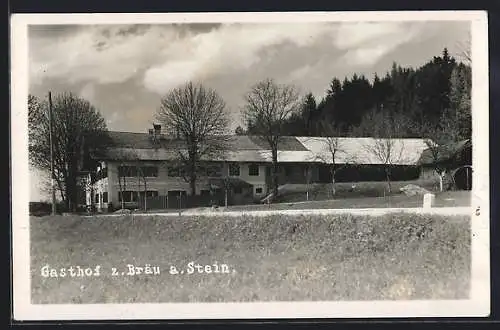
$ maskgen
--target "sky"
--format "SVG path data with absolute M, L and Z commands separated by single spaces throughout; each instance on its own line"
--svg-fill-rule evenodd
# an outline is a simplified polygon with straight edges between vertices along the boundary
M 146 25 L 31 25 L 28 30 L 29 74 L 29 92 L 41 98 L 47 97 L 48 91 L 55 93 L 70 91 L 86 99 L 99 109 L 106 121 L 109 130 L 136 132 L 146 132 L 152 124 L 162 96 L 172 89 L 189 81 L 198 82 L 217 91 L 225 101 L 231 116 L 231 130 L 242 124 L 240 114 L 244 95 L 252 85 L 263 79 L 272 78 L 278 82 L 295 85 L 302 94 L 310 92 L 319 100 L 324 96 L 331 80 L 335 77 L 342 79 L 357 74 L 372 79 L 375 73 L 385 75 L 394 61 L 403 66 L 418 67 L 447 48 L 456 57 L 469 41 L 470 23 L 466 21 L 424 21 L 416 22 L 392 21 L 388 22 L 351 22 L 214 24 L 210 23 Z M 43 179 L 40 173 L 32 169 L 30 177 L 32 181 L 31 201 L 48 198 L 41 190 Z

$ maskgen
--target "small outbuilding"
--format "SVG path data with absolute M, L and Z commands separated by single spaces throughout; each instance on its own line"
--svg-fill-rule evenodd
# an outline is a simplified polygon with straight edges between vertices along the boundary
M 428 179 L 437 176 L 436 169 L 445 169 L 447 174 L 446 178 L 448 183 L 446 188 L 450 189 L 467 190 L 472 190 L 472 144 L 470 139 L 457 142 L 425 149 L 417 163 L 421 168 L 421 179 Z

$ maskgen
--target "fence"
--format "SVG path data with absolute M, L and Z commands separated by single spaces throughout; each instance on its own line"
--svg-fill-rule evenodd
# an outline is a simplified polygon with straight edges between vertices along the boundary
M 225 196 L 223 193 L 211 195 L 203 195 L 189 196 L 184 193 L 171 193 L 163 196 L 147 197 L 144 201 L 144 198 L 139 199 L 138 208 L 142 210 L 169 209 L 181 209 L 197 207 L 209 207 L 215 205 L 221 206 L 225 205 Z M 230 203 L 229 198 L 227 203 Z

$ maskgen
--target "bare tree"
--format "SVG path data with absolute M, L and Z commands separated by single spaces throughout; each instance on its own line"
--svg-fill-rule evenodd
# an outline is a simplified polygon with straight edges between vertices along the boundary
M 458 58 L 462 59 L 465 64 L 471 65 L 472 61 L 471 46 L 471 41 L 470 34 L 467 39 L 465 41 L 459 42 L 457 44 L 458 52 L 456 55 Z
M 388 187 L 388 191 L 389 195 L 392 191 L 391 182 L 391 177 L 392 169 L 398 162 L 402 157 L 404 150 L 404 144 L 400 139 L 401 143 L 397 144 L 395 138 L 375 138 L 373 143 L 367 143 L 365 146 L 365 150 L 375 156 L 376 159 L 384 166 L 384 170 Z
M 321 153 L 315 156 L 316 158 L 329 165 L 331 178 L 331 188 L 332 196 L 335 196 L 336 192 L 335 184 L 336 182 L 336 176 L 339 171 L 350 165 L 356 164 L 354 156 L 348 155 L 344 145 L 343 146 L 341 135 L 343 135 L 341 129 L 337 127 L 331 122 L 324 120 L 318 124 L 318 131 L 321 132 L 322 137 L 312 137 L 309 139 L 316 139 L 323 144 L 323 149 Z M 344 163 L 338 163 L 338 158 L 342 155 L 344 159 Z
M 372 138 L 362 146 L 368 154 L 374 157 L 375 160 L 383 166 L 388 187 L 388 192 L 392 193 L 391 180 L 392 170 L 394 166 L 402 162 L 404 159 L 405 144 L 401 138 L 408 130 L 410 122 L 404 115 L 395 113 L 389 114 L 383 111 L 371 111 L 363 118 L 359 127 L 362 131 L 366 127 L 370 127 L 369 130 L 372 134 Z
M 284 132 L 284 126 L 286 119 L 299 110 L 300 106 L 299 94 L 293 86 L 289 85 L 283 85 L 277 84 L 273 79 L 266 79 L 256 84 L 255 84 L 247 94 L 245 98 L 246 103 L 242 112 L 247 124 L 249 133 L 261 136 L 268 144 L 272 154 L 272 171 L 271 173 L 273 196 L 276 197 L 278 193 L 278 147 L 280 139 Z
M 148 199 L 147 192 L 148 194 L 147 185 L 147 173 L 145 173 L 144 168 L 139 166 L 138 167 L 139 185 L 141 177 L 143 181 L 144 193 L 144 211 L 147 211 L 147 197 Z M 140 196 L 140 193 L 139 194 Z
M 62 199 L 68 210 L 75 211 L 77 204 L 77 182 L 80 171 L 91 166 L 90 151 L 98 149 L 106 143 L 107 133 L 106 123 L 99 111 L 87 101 L 70 93 L 64 93 L 54 96 L 52 114 L 52 129 L 54 164 L 54 173 L 53 178 L 56 183 Z M 29 151 L 30 163 L 37 168 L 46 171 L 50 171 L 49 106 L 48 101 L 39 101 L 31 95 L 28 100 L 29 116 Z
M 212 158 L 223 158 L 225 153 L 228 149 L 228 138 L 227 133 L 229 125 L 229 118 L 224 100 L 215 90 L 207 88 L 202 85 L 190 82 L 182 86 L 174 89 L 167 93 L 161 100 L 161 106 L 157 113 L 157 118 L 163 125 L 168 134 L 182 140 L 184 147 L 177 150 L 178 160 L 185 173 L 185 180 L 190 183 L 190 195 L 195 195 L 197 176 L 200 169 L 200 160 Z
M 135 177 L 137 189 L 137 199 L 144 203 L 145 211 L 147 208 L 147 194 L 148 174 L 145 170 L 138 153 L 132 148 L 130 148 L 126 151 L 118 151 L 117 154 L 119 159 L 118 172 L 118 184 L 121 197 L 120 203 L 122 209 L 125 208 L 124 194 L 127 189 L 127 178 Z M 141 197 L 141 189 L 144 193 L 145 196 Z
M 119 201 L 121 204 L 121 209 L 124 209 L 125 207 L 124 194 L 126 190 L 126 186 L 127 180 L 125 179 L 129 176 L 125 162 L 122 161 L 118 166 L 118 176 L 119 192 L 121 196 Z
M 424 130 L 424 141 L 427 147 L 430 163 L 432 164 L 433 168 L 439 179 L 439 189 L 442 193 L 444 189 L 444 180 L 454 166 L 446 162 L 446 159 L 452 151 L 452 145 L 459 140 L 459 130 L 456 116 L 451 114 L 450 111 L 444 111 L 438 124 L 434 125 L 427 125 Z

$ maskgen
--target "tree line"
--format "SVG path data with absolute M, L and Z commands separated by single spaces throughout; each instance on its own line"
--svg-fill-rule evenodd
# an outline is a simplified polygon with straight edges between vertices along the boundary
M 440 56 L 435 56 L 425 64 L 417 68 L 405 68 L 393 62 L 392 68 L 383 76 L 374 75 L 373 82 L 363 75 L 354 74 L 351 78 L 345 77 L 342 81 L 337 77 L 333 78 L 323 98 L 318 102 L 311 92 L 306 94 L 298 111 L 289 116 L 283 123 L 286 135 L 303 136 L 320 136 L 330 133 L 324 131 L 321 123 L 326 122 L 335 126 L 338 133 L 344 136 L 364 136 L 371 137 L 382 134 L 389 135 L 393 132 L 381 131 L 373 123 L 373 119 L 379 119 L 377 123 L 387 120 L 398 122 L 402 125 L 396 134 L 400 137 L 412 137 L 419 138 L 432 134 L 435 129 L 453 129 L 454 139 L 471 139 L 471 68 L 469 62 L 457 62 L 445 48 Z M 257 133 L 259 129 L 250 123 L 245 129 L 239 128 L 239 133 Z
M 234 133 L 260 136 L 267 143 L 272 154 L 271 187 L 272 194 L 277 197 L 279 164 L 277 154 L 281 136 L 289 135 L 302 136 L 326 136 L 331 154 L 332 188 L 334 192 L 334 177 L 339 168 L 335 161 L 335 155 L 343 152 L 337 138 L 341 136 L 368 136 L 380 139 L 377 152 L 385 163 L 389 179 L 393 158 L 386 156 L 396 153 L 390 138 L 411 137 L 424 137 L 439 144 L 471 137 L 470 87 L 471 83 L 471 69 L 467 63 L 459 63 L 444 49 L 443 53 L 417 69 L 407 68 L 394 64 L 384 77 L 375 76 L 373 82 L 361 75 L 354 75 L 341 81 L 337 78 L 333 78 L 324 98 L 317 103 L 313 95 L 309 93 L 302 97 L 293 85 L 281 84 L 272 79 L 265 79 L 252 86 L 246 94 L 241 112 L 245 127 L 238 127 Z M 55 96 L 52 108 L 48 102 L 30 95 L 28 101 L 29 154 L 31 165 L 50 173 L 50 160 L 49 125 L 52 116 L 52 143 L 54 151 L 54 170 L 52 178 L 67 209 L 74 211 L 77 205 L 76 191 L 79 174 L 84 170 L 94 169 L 97 165 L 90 155 L 90 151 L 95 151 L 109 146 L 106 123 L 101 113 L 89 102 L 71 93 L 63 93 Z M 196 194 L 196 184 L 205 159 L 223 159 L 230 147 L 229 113 L 223 98 L 213 89 L 194 82 L 189 82 L 166 92 L 162 97 L 155 118 L 163 126 L 166 137 L 181 140 L 185 147 L 177 149 L 177 163 L 190 187 L 190 195 Z M 158 140 L 159 148 L 163 142 Z

